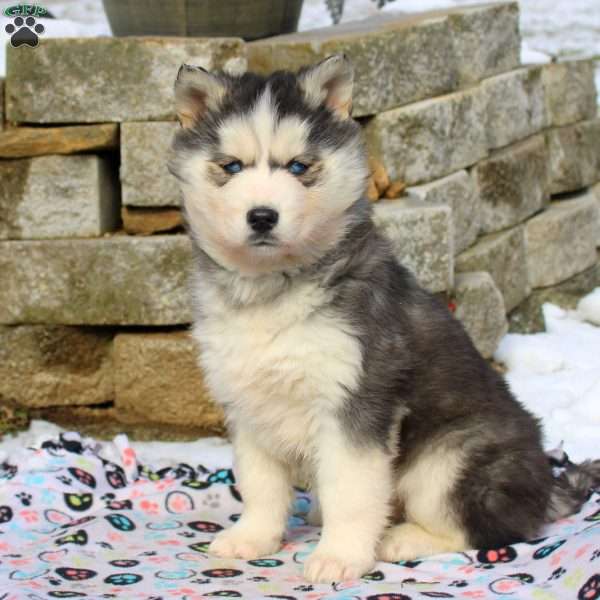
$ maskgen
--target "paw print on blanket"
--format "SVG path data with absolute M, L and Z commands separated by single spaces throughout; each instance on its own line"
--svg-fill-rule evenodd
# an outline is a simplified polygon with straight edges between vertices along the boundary
M 22 505 L 25 506 L 29 506 L 31 505 L 32 495 L 24 492 L 19 493 L 15 496 L 20 500 Z
M 235 484 L 235 478 L 232 469 L 218 469 L 207 478 L 210 483 L 222 483 L 226 484 L 231 485 Z
M 218 568 L 202 571 L 202 575 L 211 578 L 231 578 L 236 577 L 243 574 L 244 572 L 236 569 L 226 568 Z
M 480 550 L 477 554 L 477 560 L 481 563 L 485 564 L 504 563 L 511 562 L 517 557 L 517 553 L 512 546 L 508 546 L 494 549 Z
M 83 511 L 87 510 L 91 507 L 93 502 L 93 498 L 92 494 L 70 494 L 66 493 L 63 495 L 66 506 L 75 511 Z
M 142 580 L 142 576 L 137 574 L 129 573 L 118 573 L 109 576 L 104 579 L 104 583 L 112 585 L 123 586 L 128 585 L 132 585 Z
M 182 486 L 190 488 L 196 490 L 201 490 L 209 488 L 212 484 L 206 481 L 201 481 L 194 479 L 186 480 L 181 483 Z
M 120 531 L 127 532 L 133 531 L 136 527 L 132 520 L 124 515 L 118 514 L 111 514 L 104 517 L 114 528 Z
M 533 555 L 533 559 L 543 559 L 550 555 L 563 545 L 567 541 L 563 539 L 556 542 L 552 544 L 547 545 L 537 549 Z
M 600 574 L 595 574 L 589 579 L 579 591 L 577 596 L 578 600 L 595 600 L 600 598 Z
M 0 524 L 6 523 L 12 520 L 13 516 L 13 511 L 10 506 L 0 506 Z
M 127 499 L 123 500 L 115 500 L 115 494 L 109 492 L 103 495 L 102 495 L 100 499 L 105 502 L 105 507 L 110 510 L 133 510 L 133 505 L 132 501 Z
M 71 567 L 63 568 L 62 567 L 54 570 L 59 576 L 68 581 L 83 581 L 97 576 L 97 572 L 88 569 L 84 569 Z
M 179 536 L 187 538 L 192 538 L 197 537 L 195 536 L 197 535 L 192 532 L 183 531 L 176 534 Z
M 12 465 L 5 462 L 0 465 L 0 480 L 4 479 L 8 480 L 14 478 L 17 473 L 18 469 L 15 465 Z
M 154 576 L 159 579 L 176 581 L 177 580 L 183 580 L 191 578 L 195 575 L 195 571 L 190 569 L 182 569 L 177 570 L 165 571 L 157 571 Z
M 56 539 L 54 543 L 57 545 L 73 544 L 82 546 L 88 544 L 88 536 L 85 530 L 79 530 L 73 534 L 72 534 Z
M 548 580 L 554 580 L 558 579 L 563 576 L 566 572 L 565 568 L 559 567 L 552 572 L 548 578 Z
M 139 561 L 131 559 L 116 559 L 109 562 L 110 565 L 120 568 L 131 568 L 135 566 L 139 565 Z
M 489 590 L 498 595 L 512 595 L 518 592 L 519 589 L 534 582 L 534 577 L 527 573 L 517 573 L 511 575 L 505 576 L 493 581 L 489 585 Z
M 193 511 L 195 507 L 194 502 L 191 496 L 185 492 L 179 491 L 173 491 L 168 494 L 165 500 L 165 507 L 168 512 L 174 514 L 179 514 Z
M 84 470 L 74 467 L 67 469 L 71 475 L 78 481 L 83 484 L 91 488 L 96 488 L 96 480 L 92 474 Z
M 57 586 L 62 585 L 63 581 L 51 575 L 47 576 L 44 578 L 51 584 L 49 585 Z
M 210 508 L 216 509 L 220 507 L 221 503 L 220 502 L 220 493 L 208 493 L 205 497 L 202 502 L 203 506 Z
M 204 533 L 216 533 L 224 529 L 223 527 L 217 523 L 206 521 L 194 521 L 187 524 L 190 528 L 196 531 Z
M 39 44 L 39 36 L 45 32 L 45 27 L 40 23 L 36 23 L 36 19 L 31 16 L 24 19 L 19 15 L 10 23 L 5 26 L 6 33 L 11 36 L 10 40 L 11 44 L 14 48 L 24 45 L 34 48 Z
M 124 470 L 118 465 L 110 464 L 106 469 L 106 474 L 105 472 L 106 479 L 110 486 L 114 489 L 119 489 L 123 488 L 127 486 L 127 481 Z
M 131 500 L 125 499 L 127 500 L 111 500 L 106 503 L 106 508 L 110 510 L 133 510 L 133 504 Z
M 281 560 L 272 558 L 263 558 L 259 559 L 254 559 L 247 561 L 250 565 L 262 568 L 272 568 L 281 566 L 285 563 Z
M 139 505 L 140 509 L 147 515 L 158 515 L 160 511 L 160 507 L 158 503 L 148 500 L 142 500 Z

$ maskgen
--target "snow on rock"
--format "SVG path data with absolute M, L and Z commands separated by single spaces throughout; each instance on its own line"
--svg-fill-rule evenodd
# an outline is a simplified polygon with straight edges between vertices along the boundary
M 549 53 L 534 49 L 530 45 L 528 41 L 523 40 L 521 46 L 521 62 L 524 64 L 542 64 L 551 62 L 553 55 Z

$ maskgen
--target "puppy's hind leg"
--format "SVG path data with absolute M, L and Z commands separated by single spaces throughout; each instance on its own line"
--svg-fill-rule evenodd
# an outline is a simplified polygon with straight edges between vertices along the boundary
M 418 524 L 406 522 L 387 528 L 379 547 L 378 559 L 388 562 L 395 562 L 407 560 L 449 552 L 461 551 L 467 548 L 463 534 L 459 531 L 455 531 L 451 526 L 441 534 L 431 533 Z
M 378 559 L 390 562 L 414 559 L 441 553 L 466 550 L 469 546 L 466 533 L 452 512 L 450 497 L 459 475 L 462 463 L 461 451 L 457 449 L 439 448 L 427 452 L 420 456 L 401 473 L 397 486 L 398 496 L 404 504 L 406 522 L 391 526 L 386 530 L 378 548 Z

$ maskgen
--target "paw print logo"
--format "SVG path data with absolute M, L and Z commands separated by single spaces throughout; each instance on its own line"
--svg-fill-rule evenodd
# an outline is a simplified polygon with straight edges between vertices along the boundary
M 197 535 L 191 532 L 183 531 L 185 532 L 180 532 L 176 535 L 187 538 L 193 538 Z
M 20 46 L 25 45 L 35 48 L 39 42 L 38 36 L 45 32 L 45 27 L 40 23 L 36 23 L 36 19 L 31 15 L 25 19 L 18 15 L 13 21 L 5 26 L 5 30 L 7 34 L 11 35 L 10 41 L 12 46 L 16 48 Z

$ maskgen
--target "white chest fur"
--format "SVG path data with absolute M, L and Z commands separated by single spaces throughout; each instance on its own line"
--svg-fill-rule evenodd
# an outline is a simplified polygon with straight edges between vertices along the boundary
M 225 406 L 228 417 L 234 424 L 251 429 L 267 448 L 291 459 L 310 459 L 320 426 L 342 404 L 349 390 L 357 387 L 362 359 L 360 345 L 349 324 L 325 306 L 326 292 L 312 283 L 297 284 L 273 302 L 233 309 L 226 306 L 204 306 L 206 318 L 194 326 L 194 334 L 200 345 L 201 361 L 210 388 L 216 400 Z M 216 302 L 215 294 L 200 299 L 204 302 Z

